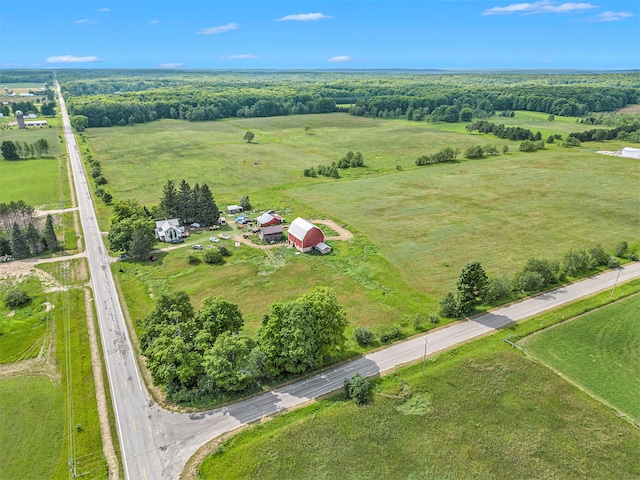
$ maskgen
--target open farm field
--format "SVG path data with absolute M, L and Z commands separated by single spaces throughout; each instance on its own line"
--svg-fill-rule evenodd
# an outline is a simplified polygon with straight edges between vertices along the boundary
M 530 354 L 581 387 L 592 393 L 636 421 L 640 420 L 640 406 L 638 402 L 640 395 L 640 314 L 640 296 L 636 295 L 528 337 L 521 341 L 523 348 Z
M 420 363 L 374 381 L 370 404 L 363 407 L 344 401 L 340 394 L 253 427 L 230 438 L 200 466 L 199 473 L 203 479 L 248 478 L 469 478 L 504 479 L 535 478 L 592 479 L 632 479 L 640 475 L 637 459 L 640 432 L 627 422 L 615 416 L 610 409 L 538 363 L 533 362 L 504 342 L 502 332 L 428 359 L 425 376 Z M 535 318 L 508 329 L 509 333 L 525 331 L 547 320 Z
M 23 200 L 28 204 L 41 209 L 47 209 L 60 208 L 60 197 L 59 192 L 61 179 L 58 159 L 34 159 L 11 161 L 0 160 L 0 202 L 7 203 L 11 201 Z M 68 192 L 68 182 L 66 176 L 62 178 L 64 190 Z
M 312 181 L 301 176 L 304 169 L 337 161 L 350 150 L 363 152 L 367 168 L 342 171 L 341 175 L 347 178 L 392 171 L 398 166 L 412 168 L 417 157 L 435 152 L 447 146 L 457 147 L 463 151 L 470 146 L 480 144 L 509 144 L 511 151 L 516 150 L 518 143 L 487 136 L 470 135 L 464 131 L 464 124 L 456 124 L 463 132 L 441 130 L 438 125 L 400 120 L 383 120 L 335 113 L 331 114 L 223 120 L 214 122 L 190 122 L 166 120 L 128 127 L 94 128 L 86 131 L 86 137 L 94 150 L 92 154 L 102 163 L 102 170 L 109 183 L 107 187 L 117 199 L 137 198 L 143 204 L 158 204 L 162 185 L 169 179 L 185 179 L 191 184 L 208 183 L 217 201 L 236 203 L 241 196 L 279 185 L 308 184 Z M 256 134 L 253 143 L 247 144 L 242 138 L 248 129 Z M 304 124 L 312 127 L 307 134 L 304 129 Z
M 440 296 L 453 287 L 462 265 L 479 260 L 490 274 L 515 274 L 531 256 L 557 260 L 571 248 L 586 248 L 601 242 L 606 249 L 625 239 L 630 242 L 637 240 L 640 221 L 640 198 L 636 192 L 640 179 L 640 165 L 634 160 L 600 156 L 589 151 L 554 147 L 531 154 L 514 153 L 481 160 L 431 166 L 382 176 L 324 183 L 286 190 L 297 201 L 313 205 L 324 214 L 346 221 L 372 241 L 382 255 L 401 272 L 406 281 L 421 291 Z
M 2 424 L 0 424 L 0 450 L 3 454 L 2 468 L 0 470 L 0 480 L 11 480 L 23 478 L 43 479 L 53 478 L 58 464 L 65 460 L 63 452 L 65 444 L 63 440 L 65 415 L 63 392 L 59 384 L 55 384 L 50 378 L 37 376 L 28 376 L 0 379 L 0 405 L 2 405 Z
M 59 117 L 39 117 L 38 120 L 43 119 L 47 121 L 50 127 L 31 127 L 24 129 L 20 129 L 16 126 L 0 130 L 0 142 L 6 140 L 16 142 L 29 143 L 33 143 L 42 138 L 44 138 L 49 143 L 49 151 L 48 156 L 54 157 L 60 155 L 62 149 L 62 145 L 58 137 L 59 131 L 58 131 L 61 121 Z M 10 122 L 15 121 L 15 117 L 11 116 L 3 119 L 2 125 Z

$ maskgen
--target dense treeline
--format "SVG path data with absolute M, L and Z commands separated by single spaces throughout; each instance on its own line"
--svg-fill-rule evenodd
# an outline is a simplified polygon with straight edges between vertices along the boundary
M 70 114 L 87 116 L 90 127 L 143 123 L 161 118 L 170 118 L 199 121 L 231 117 L 254 117 L 346 111 L 352 114 L 381 117 L 405 117 L 413 120 L 468 121 L 473 117 L 485 118 L 499 111 L 528 110 L 560 115 L 582 115 L 592 112 L 611 111 L 640 101 L 637 77 L 631 74 L 572 75 L 542 74 L 403 74 L 359 72 L 188 72 L 121 71 L 105 73 L 82 71 L 60 73 L 63 91 L 69 98 L 68 103 Z
M 30 70 L 8 69 L 0 69 L 0 83 L 4 84 L 11 83 L 45 83 L 52 84 L 54 80 L 54 72 L 51 70 Z
M 616 127 L 612 129 L 605 129 L 601 128 L 586 130 L 588 131 L 570 133 L 569 136 L 577 139 L 582 142 L 611 140 L 615 139 L 632 141 L 635 142 L 640 141 L 640 115 L 635 115 L 637 116 L 629 118 L 623 123 L 618 123 Z M 593 119 L 592 124 L 599 124 L 594 117 L 589 117 L 589 119 Z
M 507 127 L 503 124 L 496 124 L 483 120 L 481 120 L 468 124 L 465 129 L 470 132 L 477 130 L 479 133 L 488 134 L 492 134 L 496 137 L 513 141 L 524 140 L 540 140 L 540 132 L 534 134 L 531 130 L 520 127 Z

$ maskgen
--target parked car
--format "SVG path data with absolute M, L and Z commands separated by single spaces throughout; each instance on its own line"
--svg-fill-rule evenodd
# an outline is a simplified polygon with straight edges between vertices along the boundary
M 133 258 L 133 256 L 126 253 L 121 253 L 119 257 L 120 260 L 125 260 Z
M 198 223 L 195 222 L 191 224 L 191 227 L 194 228 L 199 228 L 202 226 Z
M 198 244 L 196 244 L 192 246 L 192 248 L 197 250 L 201 250 L 203 249 L 202 245 Z
M 208 239 L 212 242 L 217 243 L 219 242 L 219 239 L 215 237 L 211 237 Z

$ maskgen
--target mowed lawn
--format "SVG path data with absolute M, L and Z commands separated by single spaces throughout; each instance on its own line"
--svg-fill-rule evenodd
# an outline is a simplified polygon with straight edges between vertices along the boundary
M 32 376 L 0 379 L 0 400 L 2 420 L 0 427 L 0 452 L 2 452 L 2 465 L 0 475 L 0 480 L 12 480 L 25 478 L 40 479 L 54 478 L 56 469 L 62 462 L 64 439 L 65 412 L 63 392 L 59 385 L 54 385 L 49 378 Z
M 425 377 L 419 365 L 403 369 L 376 382 L 371 405 L 359 407 L 338 397 L 321 401 L 256 426 L 231 438 L 215 453 L 206 458 L 199 470 L 202 479 L 315 479 L 319 478 L 504 479 L 540 478 L 582 479 L 631 479 L 640 476 L 638 457 L 640 431 L 614 415 L 611 410 L 539 364 L 532 362 L 494 336 L 428 360 Z
M 637 422 L 640 418 L 640 295 L 636 295 L 575 319 L 526 338 L 521 342 L 526 351 L 569 379 L 610 404 Z
M 7 203 L 11 201 L 23 200 L 28 204 L 35 207 L 49 209 L 60 208 L 59 181 L 59 164 L 57 158 L 47 158 L 45 159 L 35 159 L 12 161 L 0 160 L 0 202 Z M 66 175 L 61 181 L 68 183 Z M 68 187 L 64 187 L 67 192 Z
M 518 152 L 486 159 L 416 168 L 410 171 L 398 171 L 388 175 L 321 183 L 287 190 L 286 194 L 348 224 L 366 236 L 403 275 L 406 282 L 429 294 L 442 295 L 453 288 L 461 267 L 468 262 L 480 261 L 489 274 L 515 274 L 530 257 L 558 260 L 571 248 L 588 248 L 600 242 L 607 250 L 623 240 L 633 243 L 638 240 L 640 220 L 640 165 L 636 160 L 608 157 L 583 149 L 567 149 L 555 146 L 529 155 Z

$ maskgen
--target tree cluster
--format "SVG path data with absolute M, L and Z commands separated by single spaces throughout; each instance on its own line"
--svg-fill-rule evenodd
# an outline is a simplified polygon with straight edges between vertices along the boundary
M 47 139 L 42 138 L 32 143 L 4 140 L 0 146 L 0 150 L 4 159 L 7 160 L 15 160 L 45 156 L 49 151 L 49 145 Z
M 419 157 L 415 160 L 415 164 L 418 166 L 428 165 L 440 163 L 455 162 L 459 153 L 459 149 L 454 149 L 450 147 L 446 147 L 439 151 L 430 155 L 424 155 Z
M 465 129 L 469 132 L 477 131 L 484 134 L 492 134 L 499 138 L 513 141 L 522 140 L 540 140 L 541 136 L 540 132 L 534 134 L 531 130 L 520 127 L 507 127 L 503 124 L 496 124 L 483 120 L 478 120 L 467 125 Z
M 117 202 L 114 206 L 110 229 L 107 237 L 111 249 L 115 251 L 123 251 L 135 257 L 142 258 L 146 257 L 156 243 L 155 232 L 155 223 L 148 212 L 145 207 L 139 205 L 137 201 L 133 200 Z
M 552 261 L 545 259 L 529 258 L 522 269 L 511 280 L 508 276 L 488 277 L 478 262 L 466 265 L 463 269 L 458 280 L 455 292 L 448 292 L 441 302 L 441 314 L 447 317 L 456 318 L 472 314 L 477 306 L 495 304 L 514 298 L 514 292 L 533 293 L 547 289 L 567 280 L 567 277 L 580 277 L 603 268 L 618 268 L 621 258 L 638 259 L 636 252 L 628 252 L 628 243 L 620 242 L 611 255 L 599 244 L 587 249 L 570 249 L 563 257 L 561 261 Z
M 523 152 L 534 152 L 545 148 L 545 142 L 541 140 L 534 141 L 528 140 L 523 140 L 519 146 L 519 150 Z
M 107 180 L 102 174 L 100 162 L 92 157 L 91 155 L 88 155 L 87 160 L 91 168 L 90 176 L 94 179 L 96 187 L 95 191 L 95 195 L 99 198 L 107 205 L 111 204 L 113 198 L 111 194 L 101 187 L 109 182 Z
M 597 141 L 599 142 L 607 140 L 636 138 L 640 133 L 640 120 L 633 122 L 618 126 L 612 129 L 593 129 L 581 132 L 573 132 L 568 135 L 569 138 L 573 137 L 582 142 Z
M 319 287 L 311 290 L 296 300 L 286 303 L 278 302 L 272 305 L 257 334 L 257 341 L 253 341 L 242 332 L 243 318 L 238 306 L 219 297 L 208 297 L 196 313 L 186 293 L 182 292 L 161 296 L 155 308 L 141 323 L 140 345 L 155 383 L 164 387 L 170 398 L 178 402 L 190 402 L 214 396 L 226 396 L 241 393 L 256 387 L 261 381 L 291 373 L 298 373 L 321 366 L 324 360 L 341 348 L 344 342 L 343 332 L 347 322 L 344 311 L 328 288 Z
M 183 178 L 177 189 L 173 180 L 168 180 L 163 189 L 162 197 L 155 213 L 156 218 L 177 218 L 182 223 L 187 224 L 195 222 L 205 225 L 212 225 L 218 221 L 220 214 L 211 192 L 207 184 L 200 185 L 196 183 L 193 188 Z
M 335 178 L 339 178 L 339 169 L 343 169 L 364 167 L 364 158 L 360 151 L 352 152 L 353 151 L 348 151 L 345 156 L 341 158 L 338 162 L 334 162 L 329 166 L 320 165 L 316 168 L 312 167 L 303 171 L 303 175 L 306 177 L 317 177 L 317 175 Z
M 0 231 L 0 256 L 11 255 L 16 259 L 23 259 L 38 255 L 44 251 L 49 250 L 53 252 L 58 251 L 60 247 L 55 233 L 52 216 L 48 214 L 42 230 L 33 219 L 27 222 L 22 221 L 23 227 L 18 222 L 18 220 L 14 220 L 10 228 L 7 231 L 4 217 L 2 223 L 2 231 Z

